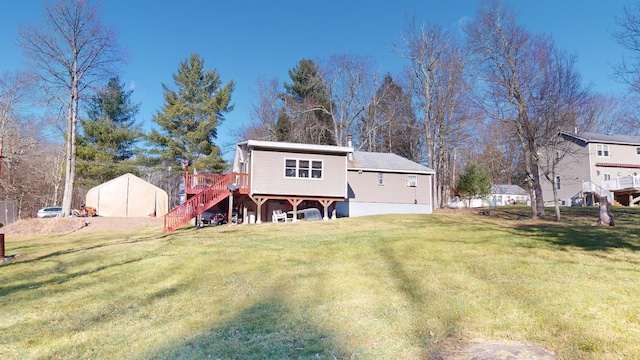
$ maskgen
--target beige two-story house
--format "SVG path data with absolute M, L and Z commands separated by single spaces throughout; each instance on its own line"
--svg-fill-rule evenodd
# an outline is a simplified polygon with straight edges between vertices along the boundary
M 635 206 L 640 202 L 640 136 L 602 134 L 598 133 L 585 132 L 579 133 L 564 131 L 559 134 L 568 145 L 566 154 L 558 154 L 557 158 L 555 184 L 561 205 L 576 205 L 591 204 L 596 201 L 598 196 L 608 196 L 609 200 L 625 206 Z M 553 198 L 553 189 L 550 181 L 542 180 L 544 202 L 551 202 Z

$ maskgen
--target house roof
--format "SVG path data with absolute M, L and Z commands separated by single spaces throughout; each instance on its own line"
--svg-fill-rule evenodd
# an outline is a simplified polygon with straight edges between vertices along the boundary
M 636 145 L 640 145 L 640 136 L 624 135 L 618 135 L 587 132 L 576 133 L 564 130 L 560 133 L 564 136 L 571 137 L 582 141 L 586 143 L 602 143 L 613 144 Z
M 355 170 L 385 172 L 417 173 L 424 174 L 435 174 L 434 170 L 395 154 L 391 153 L 363 152 L 353 152 L 353 160 L 348 161 L 348 170 Z
M 279 142 L 255 140 L 248 140 L 237 145 L 243 145 L 249 148 L 257 148 L 275 150 L 279 150 L 299 152 L 322 153 L 332 153 L 345 154 L 353 152 L 353 148 L 340 146 L 307 144 L 297 143 Z
M 493 185 L 492 186 L 492 193 L 495 194 L 499 194 L 520 195 L 528 195 L 528 192 L 521 187 L 517 185 L 505 184 L 495 184 Z

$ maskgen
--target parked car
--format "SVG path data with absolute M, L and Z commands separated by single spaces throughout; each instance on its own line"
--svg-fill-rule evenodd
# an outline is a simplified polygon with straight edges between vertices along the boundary
M 52 206 L 50 207 L 46 207 L 39 209 L 36 215 L 37 218 L 47 218 L 58 217 L 62 216 L 62 207 L 56 206 Z
M 200 216 L 199 222 L 200 226 L 215 226 L 224 224 L 226 221 L 224 214 L 217 212 L 213 212 L 207 211 L 203 213 Z

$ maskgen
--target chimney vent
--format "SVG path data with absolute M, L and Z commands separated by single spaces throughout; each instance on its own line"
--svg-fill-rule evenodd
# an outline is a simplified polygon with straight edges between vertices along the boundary
M 348 153 L 348 159 L 349 161 L 353 161 L 353 146 L 352 135 L 347 135 L 347 147 L 349 147 L 351 148 L 351 152 Z

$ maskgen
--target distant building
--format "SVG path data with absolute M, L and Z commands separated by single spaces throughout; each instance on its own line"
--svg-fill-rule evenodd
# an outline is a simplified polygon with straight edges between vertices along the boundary
M 626 206 L 637 206 L 640 202 L 640 136 L 602 134 L 587 132 L 579 133 L 563 131 L 560 135 L 567 143 L 570 150 L 567 155 L 557 154 L 556 173 L 555 178 L 557 194 L 561 205 L 576 205 L 591 204 L 595 202 L 599 196 L 607 196 L 611 202 Z M 553 189 L 551 181 L 542 180 L 543 197 L 546 203 L 553 202 Z
M 491 195 L 486 199 L 489 205 L 497 206 L 514 205 L 518 204 L 529 205 L 530 203 L 530 196 L 528 192 L 518 185 L 502 184 L 493 184 L 491 190 Z

